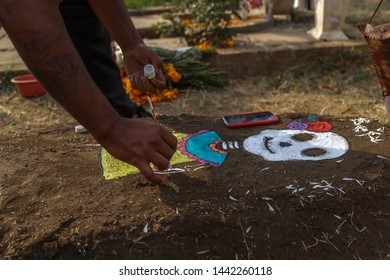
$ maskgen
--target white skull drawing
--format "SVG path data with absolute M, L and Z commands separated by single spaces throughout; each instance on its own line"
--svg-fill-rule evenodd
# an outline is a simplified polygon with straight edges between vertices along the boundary
M 337 158 L 345 154 L 349 149 L 349 144 L 345 138 L 337 134 L 330 132 L 323 132 L 319 133 L 303 130 L 277 130 L 270 129 L 259 132 L 259 134 L 251 136 L 244 141 L 244 149 L 251 153 L 258 155 L 269 161 L 307 160 L 314 160 L 312 161 Z

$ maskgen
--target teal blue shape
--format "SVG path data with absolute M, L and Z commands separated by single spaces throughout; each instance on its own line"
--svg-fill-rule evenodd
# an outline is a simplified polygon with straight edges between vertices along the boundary
M 307 121 L 310 122 L 315 122 L 319 121 L 319 119 L 316 115 L 310 114 L 307 116 Z
M 221 166 L 227 157 L 227 154 L 221 154 L 213 150 L 209 145 L 222 140 L 222 138 L 215 132 L 213 131 L 205 131 L 194 135 L 186 141 L 186 150 L 191 158 L 196 158 L 198 161 L 216 166 Z

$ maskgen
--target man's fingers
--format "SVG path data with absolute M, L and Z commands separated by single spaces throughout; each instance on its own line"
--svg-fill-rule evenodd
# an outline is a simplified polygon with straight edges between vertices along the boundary
M 150 82 L 154 85 L 153 86 L 155 89 L 156 92 L 156 89 L 160 89 L 161 90 L 166 88 L 166 84 L 165 80 L 162 81 L 155 78 L 151 79 L 150 78 Z
M 162 138 L 168 145 L 174 153 L 175 150 L 176 152 L 178 142 L 177 138 L 171 133 L 169 131 L 165 130 L 164 130 L 162 134 Z
M 156 69 L 158 69 L 162 66 L 163 62 L 163 61 L 160 56 L 153 56 L 151 60 L 151 62 Z
M 151 80 L 152 80 L 140 75 L 139 73 L 135 73 L 135 74 L 130 75 L 130 79 L 132 87 L 142 92 L 147 92 L 154 93 L 156 92 L 156 88 L 154 84 L 153 84 Z
M 164 170 L 168 168 L 169 164 L 169 159 L 168 159 L 164 156 L 158 153 L 156 153 L 151 161 L 159 170 Z
M 158 69 L 156 73 L 156 77 L 150 80 L 157 89 L 162 89 L 166 88 L 166 79 L 165 81 L 164 75 L 161 69 L 159 68 L 155 68 Z
M 152 183 L 156 185 L 158 185 L 162 183 L 163 181 L 163 179 L 159 176 L 153 172 L 152 168 L 150 166 L 147 162 L 141 162 L 143 163 L 139 163 L 137 166 L 140 171 L 145 177 L 148 180 Z
M 147 91 L 144 85 L 145 81 L 146 80 L 148 79 L 142 76 L 137 80 L 136 85 L 138 87 L 136 88 L 142 92 L 146 92 Z
M 140 74 L 138 72 L 134 72 L 136 73 L 133 73 L 128 76 L 130 80 L 132 88 L 137 89 L 138 89 L 137 84 L 138 79 L 139 81 Z
M 161 154 L 162 156 L 168 160 L 170 160 L 174 154 L 175 152 L 169 145 L 165 144 L 163 145 L 159 145 L 161 146 L 157 148 L 157 152 Z
M 154 93 L 156 92 L 156 88 L 153 83 L 152 81 L 154 78 L 152 79 L 142 79 L 143 86 L 147 92 Z
M 160 78 L 158 74 L 155 78 L 147 79 L 149 78 L 143 77 L 140 79 L 145 89 L 149 92 L 154 93 L 159 89 L 165 89 L 166 87 L 166 82 L 163 76 L 161 77 Z M 157 71 L 160 72 L 161 72 L 161 70 Z

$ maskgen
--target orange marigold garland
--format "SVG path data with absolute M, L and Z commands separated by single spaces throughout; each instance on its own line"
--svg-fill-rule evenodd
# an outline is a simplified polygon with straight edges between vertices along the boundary
M 163 68 L 164 76 L 167 82 L 167 88 L 163 90 L 160 90 L 156 93 L 150 93 L 148 92 L 144 93 L 131 87 L 131 83 L 125 72 L 124 68 L 120 68 L 122 83 L 129 97 L 132 101 L 140 104 L 144 104 L 148 102 L 148 96 L 149 96 L 153 104 L 162 102 L 166 100 L 172 100 L 177 99 L 179 95 L 179 91 L 177 88 L 173 88 L 172 83 L 178 83 L 183 76 L 177 72 L 173 64 L 169 63 L 170 64 L 163 64 Z
M 165 71 L 165 78 L 173 83 L 178 83 L 182 77 L 182 75 L 176 71 L 176 70 L 173 64 L 171 63 L 167 63 L 169 64 L 163 64 L 163 67 Z

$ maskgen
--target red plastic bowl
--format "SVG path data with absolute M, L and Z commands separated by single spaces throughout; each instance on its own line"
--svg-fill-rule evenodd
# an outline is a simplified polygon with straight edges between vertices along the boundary
M 29 74 L 25 75 L 17 76 L 11 79 L 11 81 L 16 87 L 20 94 L 25 97 L 30 97 L 43 95 L 47 92 L 46 91 L 36 79 L 32 74 Z

